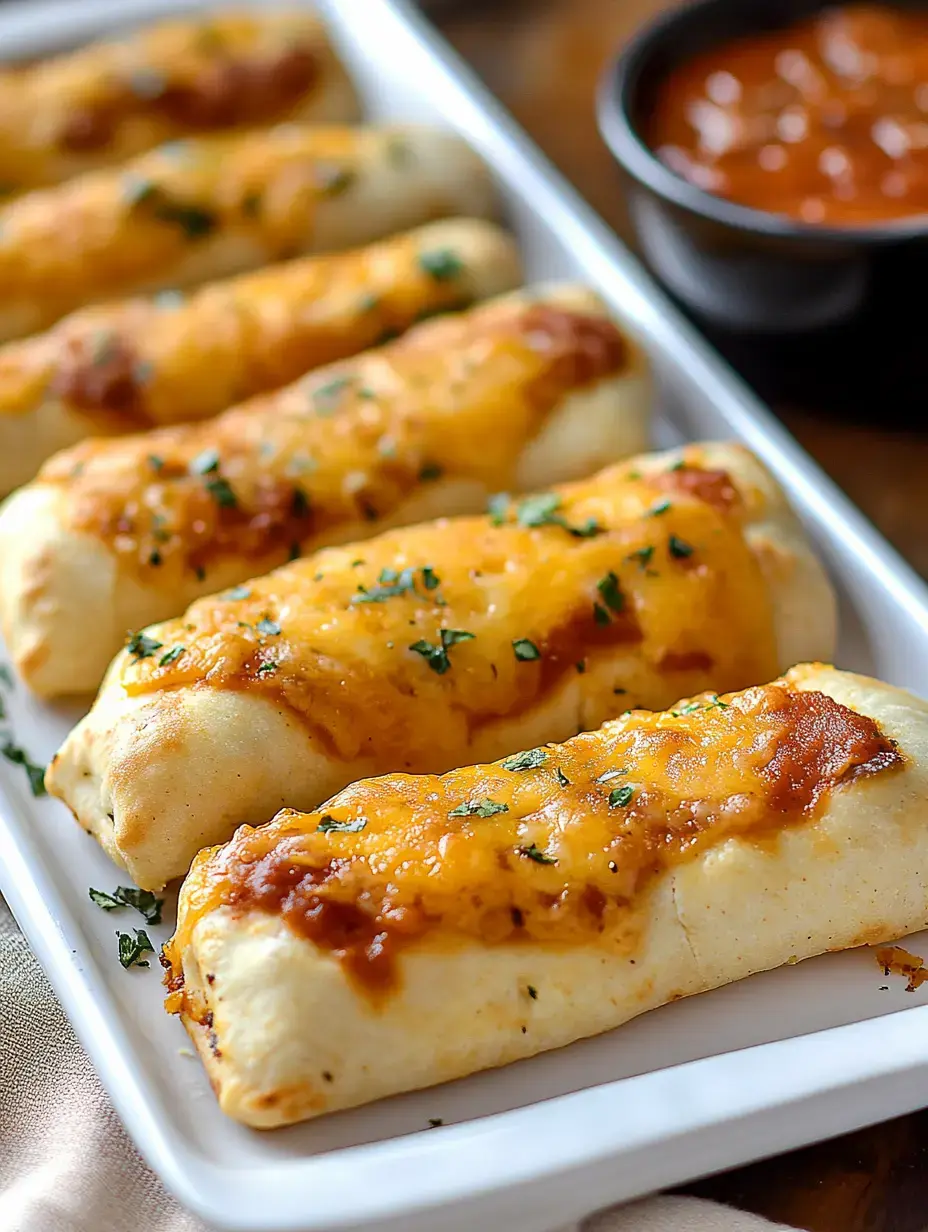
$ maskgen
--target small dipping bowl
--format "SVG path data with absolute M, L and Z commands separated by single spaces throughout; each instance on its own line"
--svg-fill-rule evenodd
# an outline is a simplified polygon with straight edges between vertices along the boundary
M 807 223 L 787 215 L 743 205 L 704 190 L 671 170 L 648 144 L 648 126 L 659 92 L 673 71 L 693 57 L 749 36 L 788 28 L 839 6 L 826 0 L 695 0 L 666 12 L 640 30 L 609 65 L 599 86 L 598 116 L 601 133 L 627 177 L 629 209 L 644 257 L 676 297 L 711 323 L 729 329 L 765 333 L 795 333 L 834 324 L 852 316 L 863 303 L 874 272 L 880 264 L 921 261 L 928 255 L 928 214 L 850 226 Z M 871 7 L 889 10 L 926 11 L 927 3 L 898 1 Z M 912 301 L 922 278 L 912 271 Z

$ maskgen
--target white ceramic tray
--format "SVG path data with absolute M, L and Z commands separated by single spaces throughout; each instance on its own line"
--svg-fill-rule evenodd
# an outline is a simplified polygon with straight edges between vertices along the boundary
M 110 890 L 124 879 L 56 802 L 32 800 L 21 769 L 0 766 L 0 886 L 48 973 L 132 1136 L 153 1167 L 182 1201 L 224 1229 L 497 1229 L 542 1232 L 611 1202 L 910 1110 L 928 1101 L 928 988 L 908 995 L 899 979 L 885 979 L 867 950 L 809 961 L 656 1011 L 611 1034 L 499 1071 L 262 1136 L 223 1118 L 178 1023 L 163 1014 L 158 969 L 125 971 L 117 964 L 114 932 L 127 925 L 90 904 L 88 886 Z M 841 665 L 869 671 L 928 695 L 928 591 L 665 301 L 644 273 L 408 5 L 393 0 L 318 0 L 375 117 L 436 121 L 464 132 L 496 172 L 509 221 L 521 238 L 530 277 L 580 276 L 599 288 L 646 344 L 661 374 L 663 393 L 657 439 L 736 436 L 755 448 L 784 482 L 842 591 Z M 0 8 L 0 55 L 31 55 L 152 14 L 191 6 L 172 0 L 84 0 L 80 3 L 31 4 Z M 32 703 L 19 687 L 5 691 L 15 737 L 40 762 L 51 756 L 74 714 Z M 156 945 L 168 938 L 168 924 L 149 930 Z M 445 1127 L 430 1131 L 429 1118 L 442 1118 Z

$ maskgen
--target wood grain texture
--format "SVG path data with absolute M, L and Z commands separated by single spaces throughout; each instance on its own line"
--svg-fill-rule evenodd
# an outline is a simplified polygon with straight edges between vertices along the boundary
M 922 345 L 911 318 L 901 314 L 899 290 L 913 278 L 910 268 L 890 278 L 859 320 L 841 330 L 778 344 L 712 334 L 712 341 L 751 380 L 811 454 L 922 574 L 928 575 L 928 438 L 919 361 Z M 447 6 L 435 16 L 441 29 L 552 159 L 626 241 L 631 239 L 619 172 L 598 136 L 594 111 L 595 83 L 613 49 L 649 16 L 667 6 L 667 0 L 472 0 Z M 689 1190 L 813 1232 L 922 1232 L 928 1224 L 928 1112 L 922 1112 L 688 1186 Z

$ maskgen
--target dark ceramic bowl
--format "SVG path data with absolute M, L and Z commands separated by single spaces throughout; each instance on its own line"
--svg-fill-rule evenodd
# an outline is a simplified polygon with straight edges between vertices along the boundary
M 785 27 L 835 4 L 832 0 L 692 0 L 643 27 L 610 64 L 599 86 L 598 115 L 601 133 L 629 180 L 629 206 L 642 251 L 655 272 L 683 302 L 715 324 L 755 332 L 797 332 L 835 323 L 852 315 L 861 306 L 873 275 L 880 263 L 928 259 L 928 217 L 923 215 L 901 222 L 842 228 L 806 224 L 711 195 L 673 173 L 648 146 L 642 134 L 660 84 L 675 67 L 696 54 L 740 36 Z M 894 0 L 893 8 L 924 7 L 926 0 Z

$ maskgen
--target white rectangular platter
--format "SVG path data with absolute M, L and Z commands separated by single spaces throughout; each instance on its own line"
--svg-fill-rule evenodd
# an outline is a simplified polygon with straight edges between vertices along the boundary
M 146 1158 L 178 1197 L 214 1225 L 228 1229 L 505 1229 L 509 1232 L 544 1232 L 611 1202 L 910 1110 L 928 1101 L 928 987 L 909 995 L 899 979 L 885 979 L 868 950 L 809 961 L 659 1010 L 607 1036 L 495 1072 L 267 1135 L 251 1132 L 223 1118 L 178 1023 L 163 1014 L 158 969 L 124 971 L 116 961 L 114 920 L 89 903 L 88 886 L 111 889 L 118 877 L 113 867 L 56 802 L 32 800 L 21 770 L 0 766 L 0 886 L 44 966 L 128 1129 Z M 660 374 L 662 391 L 656 440 L 735 436 L 757 451 L 784 483 L 842 593 L 840 665 L 871 672 L 928 696 L 928 590 L 661 296 L 646 275 L 413 10 L 400 0 L 317 0 L 375 118 L 435 121 L 463 132 L 495 171 L 508 221 L 520 237 L 530 279 L 579 276 L 599 289 L 644 342 Z M 33 55 L 189 4 L 172 0 L 84 0 L 80 3 L 33 3 L 0 8 L 0 56 Z M 50 758 L 75 714 L 30 702 L 18 686 L 6 691 L 10 727 L 36 761 Z M 158 945 L 168 937 L 173 910 L 151 936 Z

